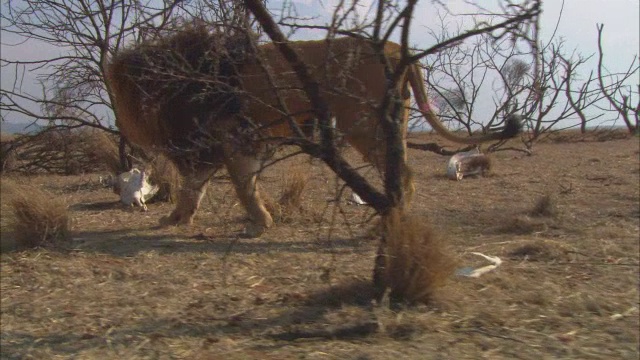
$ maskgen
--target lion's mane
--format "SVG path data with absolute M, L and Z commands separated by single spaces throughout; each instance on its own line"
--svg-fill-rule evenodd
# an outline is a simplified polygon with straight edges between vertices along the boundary
M 123 134 L 130 142 L 146 147 L 165 149 L 187 149 L 193 147 L 200 133 L 205 133 L 215 127 L 215 120 L 229 117 L 242 111 L 245 104 L 240 92 L 238 76 L 244 64 L 254 56 L 249 36 L 243 33 L 229 34 L 197 24 L 187 24 L 169 34 L 160 35 L 154 40 L 117 53 L 110 62 L 107 73 L 112 92 L 116 95 L 117 125 Z

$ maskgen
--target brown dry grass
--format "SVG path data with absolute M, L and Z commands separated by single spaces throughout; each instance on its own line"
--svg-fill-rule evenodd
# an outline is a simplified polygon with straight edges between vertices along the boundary
M 282 175 L 282 188 L 277 202 L 267 193 L 263 192 L 263 198 L 266 208 L 272 215 L 276 223 L 281 223 L 286 224 L 301 219 L 302 215 L 306 213 L 303 204 L 306 184 L 309 182 L 309 175 L 305 172 L 302 163 L 292 167 Z
M 558 210 L 557 199 L 554 195 L 550 194 L 545 194 L 538 199 L 530 213 L 530 214 L 534 216 L 555 217 L 558 215 Z
M 378 243 L 370 234 L 372 210 L 337 200 L 334 174 L 317 162 L 308 167 L 309 178 L 301 203 L 304 215 L 270 229 L 259 240 L 241 237 L 246 218 L 227 178 L 220 177 L 209 188 L 193 227 L 157 228 L 157 221 L 174 207 L 167 203 L 151 204 L 147 213 L 124 211 L 111 190 L 85 184 L 95 182 L 96 174 L 80 176 L 47 176 L 19 177 L 19 182 L 35 186 L 67 200 L 74 226 L 70 252 L 42 248 L 3 253 L 0 262 L 1 323 L 0 358 L 32 358 L 141 359 L 146 358 L 219 359 L 638 359 L 640 338 L 638 271 L 640 260 L 640 165 L 638 139 L 608 141 L 548 142 L 536 146 L 532 156 L 507 151 L 493 154 L 494 176 L 451 181 L 444 176 L 447 158 L 411 149 L 408 155 L 418 187 L 408 214 L 431 224 L 463 267 L 488 265 L 472 251 L 502 258 L 499 268 L 477 279 L 453 276 L 433 294 L 430 303 L 393 310 L 372 305 L 371 275 Z M 307 159 L 293 158 L 266 169 L 260 185 L 277 199 L 285 187 L 283 179 Z M 517 215 L 541 222 L 532 232 L 496 231 Z M 546 194 L 555 196 L 557 213 L 554 217 L 530 215 L 538 200 Z M 2 195 L 2 239 L 7 228 L 8 197 Z M 357 167 L 360 156 L 347 149 L 345 153 Z M 362 173 L 373 179 L 370 167 Z
M 531 208 L 523 212 L 511 214 L 504 223 L 497 227 L 497 232 L 517 234 L 529 234 L 548 231 L 551 228 L 556 228 L 560 226 L 559 212 L 557 196 L 552 194 L 547 193 L 537 198 Z
M 154 157 L 149 161 L 140 165 L 150 173 L 149 182 L 160 187 L 154 198 L 155 200 L 175 202 L 177 198 L 177 194 L 182 182 L 182 178 L 174 164 L 166 158 L 166 156 L 160 154 Z M 117 138 L 103 131 L 84 131 L 82 135 L 86 143 L 91 145 L 85 148 L 86 155 L 104 166 L 105 169 L 115 176 L 121 173 L 120 159 Z
M 163 201 L 175 202 L 177 199 L 177 195 L 183 180 L 175 165 L 163 155 L 158 155 L 147 165 L 151 173 L 149 179 L 150 183 L 159 186 L 158 192 L 154 198 L 155 199 Z
M 105 169 L 115 175 L 119 174 L 121 169 L 118 145 L 116 137 L 104 131 L 94 130 L 86 130 L 81 132 L 81 136 L 85 139 L 86 146 L 84 151 L 88 157 L 103 165 Z
M 9 219 L 8 227 L 13 231 L 12 236 L 15 240 L 17 247 L 60 246 L 70 241 L 70 218 L 67 208 L 67 204 L 62 200 L 45 191 L 33 186 L 16 183 L 8 179 L 3 179 L 2 183 L 3 195 L 7 197 L 14 216 Z
M 463 162 L 462 172 L 466 172 L 470 169 L 481 169 L 481 175 L 486 176 L 491 174 L 492 164 L 493 166 L 491 157 L 486 155 L 476 156 L 470 158 L 467 162 Z
M 27 174 L 52 173 L 71 175 L 107 170 L 116 175 L 120 170 L 118 147 L 115 136 L 101 130 L 85 128 L 75 129 L 53 128 L 34 135 L 22 135 L 14 138 L 15 148 L 8 154 L 1 154 L 14 156 L 11 168 L 6 168 L 7 172 L 16 171 Z M 6 141 L 2 140 L 2 146 L 6 147 Z
M 309 176 L 300 166 L 286 175 L 284 179 L 283 190 L 278 200 L 278 204 L 280 207 L 281 221 L 285 222 L 292 221 L 294 217 L 302 211 L 302 203 L 304 199 L 304 190 L 309 180 Z
M 413 216 L 407 216 L 395 210 L 384 218 L 385 250 L 386 258 L 384 272 L 385 279 L 390 288 L 390 299 L 395 302 L 400 301 L 405 301 L 411 304 L 420 303 L 428 303 L 437 289 L 442 286 L 453 273 L 457 264 L 447 250 L 443 238 L 437 235 L 424 219 Z

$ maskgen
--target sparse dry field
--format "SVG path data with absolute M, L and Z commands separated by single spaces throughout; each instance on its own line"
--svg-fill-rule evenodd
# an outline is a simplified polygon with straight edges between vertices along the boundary
M 443 176 L 447 158 L 411 149 L 409 155 L 418 185 L 411 211 L 445 236 L 462 267 L 483 264 L 471 251 L 501 257 L 504 263 L 495 271 L 476 279 L 454 277 L 438 292 L 432 304 L 394 311 L 371 305 L 369 285 L 376 247 L 370 210 L 345 203 L 350 191 L 346 189 L 339 207 L 334 200 L 337 187 L 334 175 L 317 162 L 310 164 L 304 156 L 269 167 L 261 184 L 276 199 L 288 174 L 299 172 L 311 175 L 301 208 L 259 239 L 239 238 L 244 216 L 229 183 L 223 176 L 213 181 L 194 226 L 186 228 L 157 228 L 157 221 L 173 207 L 167 203 L 150 204 L 148 213 L 124 211 L 113 192 L 97 185 L 98 174 L 71 177 L 37 176 L 19 181 L 39 185 L 68 202 L 73 220 L 73 243 L 69 250 L 42 249 L 9 251 L 13 235 L 7 231 L 8 208 L 2 200 L 1 317 L 1 359 L 178 359 L 639 359 L 639 303 L 640 165 L 638 137 L 624 140 L 540 143 L 531 157 L 510 150 L 493 154 L 493 176 L 453 182 Z M 530 215 L 539 199 L 549 195 L 557 213 L 540 216 Z

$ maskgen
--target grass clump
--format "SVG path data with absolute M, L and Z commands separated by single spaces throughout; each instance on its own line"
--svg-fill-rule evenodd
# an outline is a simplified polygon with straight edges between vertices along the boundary
M 462 163 L 462 172 L 466 173 L 474 171 L 479 171 L 479 174 L 483 176 L 489 176 L 492 174 L 493 162 L 489 156 L 482 154 L 478 156 L 472 156 Z
M 523 214 L 517 214 L 517 215 L 506 221 L 502 226 L 498 227 L 497 232 L 500 233 L 517 234 L 521 235 L 530 234 L 537 232 L 542 232 L 547 231 L 549 227 L 546 221 L 538 217 L 534 217 Z
M 557 201 L 556 197 L 550 194 L 545 194 L 538 199 L 533 207 L 529 213 L 533 216 L 548 217 L 552 218 L 558 216 L 558 208 Z
M 437 288 L 441 287 L 453 273 L 457 264 L 453 257 L 448 253 L 443 239 L 435 233 L 431 227 L 418 217 L 404 215 L 399 211 L 393 211 L 383 219 L 384 226 L 385 248 L 384 281 L 390 289 L 390 299 L 392 303 L 405 302 L 411 304 L 429 302 Z
M 60 199 L 32 185 L 21 185 L 9 180 L 3 180 L 2 186 L 4 195 L 8 197 L 13 216 L 9 222 L 9 227 L 13 232 L 16 247 L 31 248 L 41 246 L 55 246 L 60 245 L 70 240 L 69 234 L 70 228 L 70 219 L 66 203 Z
M 83 132 L 82 135 L 87 141 L 87 146 L 85 147 L 85 151 L 88 158 L 95 160 L 95 163 L 100 164 L 107 170 L 117 176 L 121 171 L 119 152 L 118 145 L 116 137 L 104 131 L 95 130 L 90 132 L 88 131 Z
M 302 201 L 304 197 L 304 190 L 310 178 L 300 169 L 295 169 L 285 176 L 284 181 L 283 189 L 277 202 L 265 194 L 264 199 L 267 210 L 271 213 L 275 221 L 283 223 L 292 221 L 302 210 Z
M 167 201 L 173 203 L 177 201 L 178 193 L 183 183 L 183 179 L 174 163 L 169 160 L 165 155 L 159 155 L 149 163 L 148 167 L 150 171 L 149 180 L 151 184 L 158 185 L 159 189 L 154 199 L 161 201 Z
M 495 230 L 499 233 L 509 233 L 521 235 L 547 231 L 551 228 L 558 226 L 560 213 L 558 209 L 557 199 L 554 195 L 546 194 L 536 200 L 533 207 L 518 214 L 513 215 L 509 218 L 500 226 Z
M 282 207 L 290 211 L 299 209 L 301 206 L 305 187 L 309 179 L 302 171 L 295 171 L 285 179 L 284 189 L 278 202 Z

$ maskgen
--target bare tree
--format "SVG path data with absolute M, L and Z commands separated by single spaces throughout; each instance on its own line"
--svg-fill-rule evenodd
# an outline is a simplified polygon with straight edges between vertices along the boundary
M 540 12 L 540 0 L 502 1 L 504 7 L 495 16 L 493 23 L 485 22 L 447 38 L 426 49 L 411 49 L 409 35 L 417 1 L 410 0 L 405 3 L 381 0 L 373 5 L 371 17 L 361 17 L 357 11 L 358 2 L 339 2 L 328 23 L 321 26 L 305 24 L 303 20 L 294 16 L 284 16 L 279 26 L 260 0 L 234 1 L 230 2 L 203 0 L 185 6 L 180 1 L 156 2 L 89 0 L 70 1 L 28 0 L 20 4 L 8 1 L 11 12 L 2 15 L 8 32 L 25 38 L 50 44 L 70 51 L 65 55 L 35 61 L 3 60 L 2 66 L 32 67 L 50 70 L 42 79 L 42 96 L 24 94 L 19 87 L 3 89 L 1 110 L 52 122 L 57 126 L 89 126 L 113 132 L 117 131 L 110 126 L 113 106 L 118 104 L 106 78 L 106 62 L 110 55 L 122 47 L 125 42 L 134 42 L 140 39 L 155 39 L 180 22 L 174 18 L 177 10 L 190 22 L 195 18 L 225 32 L 256 30 L 244 10 L 243 4 L 251 12 L 263 30 L 293 68 L 312 107 L 322 136 L 319 143 L 307 138 L 300 126 L 289 120 L 293 115 L 282 101 L 276 105 L 284 121 L 291 125 L 292 136 L 280 140 L 281 144 L 296 145 L 303 151 L 323 160 L 341 179 L 383 216 L 395 209 L 402 211 L 405 196 L 402 185 L 404 156 L 403 127 L 404 96 L 398 86 L 410 65 L 475 36 L 489 34 L 498 41 L 508 38 L 529 40 L 530 25 Z M 367 39 L 384 68 L 386 96 L 374 106 L 380 121 L 386 149 L 383 192 L 377 189 L 342 157 L 336 146 L 337 133 L 331 125 L 331 114 L 318 84 L 318 72 L 310 71 L 287 40 L 280 25 L 291 29 L 314 29 L 326 31 L 328 44 L 338 35 Z M 180 85 L 189 86 L 195 84 L 205 90 L 228 84 L 214 83 L 216 72 L 209 71 L 220 64 L 213 59 L 211 67 L 198 68 L 201 58 L 191 62 L 180 59 L 174 59 L 188 65 L 182 69 L 187 71 L 164 74 L 176 78 L 189 75 Z M 385 45 L 396 33 L 399 38 L 401 58 L 393 64 L 384 54 Z M 190 103 L 205 104 L 204 98 L 185 98 L 187 107 Z M 213 143 L 203 143 L 197 151 L 206 151 Z M 42 111 L 34 111 L 26 102 L 40 106 Z M 208 113 L 201 117 L 206 120 L 217 115 Z M 384 259 L 384 238 L 379 259 Z M 379 288 L 383 289 L 389 284 L 379 283 Z M 204 91 L 197 95 L 212 96 Z M 252 119 L 240 119 L 249 123 Z M 280 89 L 275 86 L 276 96 Z
M 485 131 L 504 115 L 519 113 L 526 119 L 527 131 L 522 139 L 528 153 L 535 141 L 545 134 L 579 126 L 584 133 L 588 126 L 604 116 L 601 109 L 619 114 L 632 132 L 638 106 L 632 106 L 633 91 L 624 85 L 637 70 L 635 63 L 630 66 L 627 72 L 615 75 L 602 75 L 602 68 L 596 77 L 593 71 L 585 79 L 580 75 L 589 58 L 575 53 L 566 55 L 564 40 L 552 40 L 546 45 L 540 47 L 538 62 L 527 60 L 524 53 L 508 39 L 495 39 L 488 35 L 475 39 L 476 41 L 445 49 L 427 60 L 424 65 L 428 72 L 427 81 L 432 90 L 434 100 L 443 118 L 470 133 L 475 130 Z M 429 150 L 444 154 L 441 147 L 430 143 Z M 446 29 L 431 30 L 434 37 L 446 33 Z M 609 108 L 603 109 L 601 100 L 608 96 Z M 487 105 L 487 94 L 491 94 L 492 106 Z M 495 150 L 504 144 L 495 144 L 488 149 Z M 441 23 L 444 28 L 446 18 L 441 16 Z M 412 144 L 416 147 L 426 148 L 423 144 Z M 612 82 L 608 85 L 603 85 L 607 78 Z
M 42 46 L 52 51 L 40 59 L 2 59 L 0 65 L 4 68 L 15 68 L 16 79 L 12 87 L 0 89 L 0 109 L 3 119 L 13 115 L 37 121 L 46 121 L 51 128 L 60 127 L 74 128 L 90 127 L 118 134 L 113 125 L 112 105 L 114 100 L 105 78 L 105 65 L 112 53 L 127 43 L 144 38 L 150 30 L 161 28 L 168 22 L 179 1 L 89 0 L 60 1 L 40 0 L 6 0 L 1 16 L 5 43 L 9 34 L 16 44 L 27 42 L 33 46 Z M 38 78 L 42 88 L 38 95 L 23 87 L 18 77 L 26 71 L 39 73 Z M 2 46 L 12 46 L 6 43 Z
M 432 90 L 433 97 L 442 117 L 450 121 L 453 125 L 461 127 L 469 133 L 479 129 L 485 133 L 493 126 L 500 125 L 503 118 L 522 109 L 517 108 L 515 101 L 526 90 L 526 86 L 531 77 L 528 71 L 531 67 L 531 63 L 526 63 L 520 57 L 527 55 L 512 45 L 510 40 L 504 39 L 497 41 L 488 35 L 476 37 L 472 43 L 445 49 L 427 60 L 425 66 L 428 70 L 427 82 Z M 487 105 L 480 108 L 482 94 L 490 91 L 492 95 L 493 109 L 486 110 Z
M 601 114 L 588 117 L 585 110 L 597 102 L 602 98 L 597 89 L 589 88 L 594 85 L 596 80 L 593 76 L 593 72 L 590 73 L 588 78 L 580 84 L 578 84 L 578 89 L 574 89 L 575 78 L 579 75 L 576 69 L 585 63 L 589 59 L 579 56 L 575 60 L 562 55 L 559 57 L 563 64 L 566 79 L 565 92 L 566 100 L 580 120 L 580 129 L 582 134 L 586 133 L 588 124 L 601 116 Z
M 625 73 L 617 74 L 604 74 L 604 55 L 602 47 L 602 35 L 604 24 L 597 25 L 598 37 L 598 68 L 597 68 L 599 88 L 610 107 L 601 109 L 608 112 L 613 112 L 624 121 L 629 133 L 636 134 L 640 132 L 639 124 L 640 116 L 640 84 L 637 85 L 637 91 L 635 94 L 638 99 L 635 105 L 632 102 L 633 89 L 629 86 L 625 86 L 626 81 L 635 74 L 637 79 L 637 74 L 640 68 L 636 61 L 636 56 Z M 608 78 L 609 84 L 604 83 Z
M 348 15 L 354 8 L 336 9 L 331 26 L 327 27 L 329 38 L 334 34 L 338 33 L 361 38 L 365 33 L 375 48 L 379 49 L 380 60 L 385 66 L 387 94 L 378 107 L 387 149 L 384 194 L 378 193 L 344 161 L 335 148 L 334 134 L 330 125 L 331 115 L 327 103 L 319 89 L 318 82 L 298 55 L 288 43 L 286 38 L 260 0 L 245 0 L 247 7 L 256 18 L 264 30 L 291 65 L 302 83 L 306 95 L 312 104 L 321 129 L 322 139 L 320 147 L 305 140 L 296 142 L 304 151 L 322 159 L 359 195 L 373 206 L 380 215 L 388 215 L 392 209 L 401 207 L 404 194 L 400 182 L 402 170 L 399 166 L 404 155 L 402 143 L 402 125 L 401 110 L 403 106 L 401 94 L 397 92 L 398 81 L 409 65 L 431 54 L 437 53 L 469 37 L 486 33 L 498 32 L 497 39 L 507 33 L 515 37 L 523 36 L 521 26 L 539 13 L 539 2 L 526 2 L 518 5 L 512 4 L 515 11 L 505 16 L 506 20 L 496 25 L 486 25 L 444 40 L 431 48 L 423 51 L 409 52 L 409 30 L 416 2 L 411 0 L 404 6 L 378 1 L 375 19 L 369 24 L 358 23 L 348 30 L 343 30 L 336 26 L 344 21 L 341 10 Z M 395 67 L 391 67 L 382 50 L 386 41 L 397 27 L 401 28 L 401 35 L 402 58 Z M 374 273 L 374 281 L 379 298 L 390 284 L 386 283 L 383 274 L 386 264 L 384 235 L 378 251 Z M 394 294 L 390 295 L 399 301 L 403 294 Z M 300 28 L 300 25 L 288 23 L 288 25 Z

